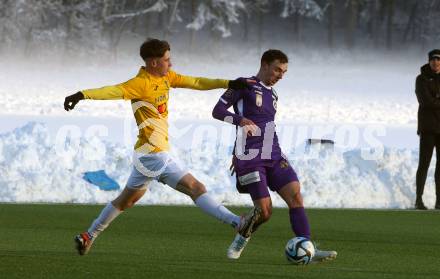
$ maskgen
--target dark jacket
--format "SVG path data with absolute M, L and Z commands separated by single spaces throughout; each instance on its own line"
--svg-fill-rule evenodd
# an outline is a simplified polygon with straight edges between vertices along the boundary
M 418 113 L 418 126 L 417 133 L 440 133 L 440 75 L 433 72 L 428 64 L 423 65 L 421 68 L 421 74 L 417 76 L 416 81 L 416 93 L 419 104 Z

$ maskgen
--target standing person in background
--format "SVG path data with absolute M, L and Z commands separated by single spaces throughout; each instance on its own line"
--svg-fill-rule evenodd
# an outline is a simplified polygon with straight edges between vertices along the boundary
M 426 210 L 427 208 L 424 204 L 422 198 L 427 175 L 434 147 L 436 148 L 436 165 L 435 172 L 436 200 L 435 209 L 440 209 L 440 49 L 434 49 L 428 53 L 429 63 L 421 66 L 421 72 L 416 79 L 416 94 L 419 105 L 418 112 L 418 126 L 417 133 L 420 137 L 419 162 L 416 178 L 416 197 L 415 208 L 421 210 Z
M 140 46 L 140 54 L 145 64 L 134 78 L 120 84 L 95 89 L 83 90 L 65 98 L 64 107 L 67 111 L 72 110 L 78 102 L 84 99 L 103 100 L 111 100 L 120 99 L 131 100 L 134 115 L 139 131 L 133 159 L 134 166 L 125 188 L 116 199 L 106 205 L 87 231 L 79 234 L 75 237 L 76 248 L 81 256 L 87 254 L 96 239 L 120 213 L 134 205 L 145 193 L 149 183 L 153 180 L 157 180 L 190 197 L 201 210 L 225 223 L 229 224 L 238 232 L 244 234 L 250 233 L 259 214 L 257 210 L 253 209 L 247 215 L 240 217 L 234 214 L 207 194 L 205 186 L 189 173 L 176 159 L 169 155 L 168 132 L 168 101 L 170 88 L 188 88 L 200 90 L 207 90 L 219 88 L 228 88 L 237 90 L 247 88 L 246 82 L 239 80 L 210 79 L 199 77 L 193 77 L 181 75 L 171 70 L 170 46 L 168 42 L 155 39 L 149 39 Z

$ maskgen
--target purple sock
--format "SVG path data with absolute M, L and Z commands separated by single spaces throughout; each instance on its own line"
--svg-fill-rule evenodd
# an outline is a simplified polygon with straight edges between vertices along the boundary
M 297 208 L 293 208 L 289 209 L 290 220 L 291 226 L 293 231 L 297 237 L 304 237 L 310 239 L 310 229 L 308 219 L 305 213 L 304 207 L 299 207 Z

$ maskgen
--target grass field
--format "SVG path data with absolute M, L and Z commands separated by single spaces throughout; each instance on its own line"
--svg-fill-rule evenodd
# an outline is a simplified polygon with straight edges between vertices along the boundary
M 325 210 L 309 209 L 308 214 L 312 228 L 312 236 L 321 248 L 329 248 L 337 250 L 339 254 L 335 261 L 306 266 L 295 266 L 288 263 L 284 255 L 284 245 L 291 236 L 287 209 L 274 209 L 272 220 L 257 232 L 238 261 L 231 261 L 226 258 L 225 252 L 234 236 L 232 229 L 209 217 L 194 207 L 156 206 L 138 206 L 123 213 L 95 243 L 89 255 L 81 257 L 74 251 L 73 238 L 75 234 L 87 228 L 92 219 L 99 213 L 102 206 L 76 205 L 34 205 L 0 204 L 0 278 L 216 278 L 373 278 L 440 278 L 440 211 L 430 211 Z M 248 210 L 234 207 L 235 212 L 243 212 Z

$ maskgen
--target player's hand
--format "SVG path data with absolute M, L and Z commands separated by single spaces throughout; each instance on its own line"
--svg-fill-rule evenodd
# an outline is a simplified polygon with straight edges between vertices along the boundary
M 252 120 L 245 118 L 244 118 L 240 121 L 239 126 L 242 127 L 243 127 L 244 131 L 249 136 L 256 135 L 259 128 Z
M 80 91 L 72 95 L 66 97 L 64 103 L 64 109 L 67 111 L 72 110 L 79 101 L 84 99 L 84 96 L 82 92 Z
M 228 88 L 230 89 L 237 90 L 246 89 L 250 89 L 252 88 L 250 84 L 245 81 L 244 79 L 238 78 L 234 80 L 230 80 L 228 84 Z

